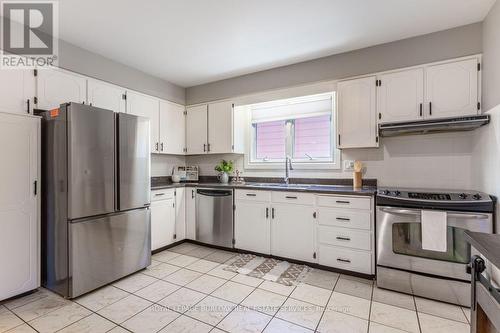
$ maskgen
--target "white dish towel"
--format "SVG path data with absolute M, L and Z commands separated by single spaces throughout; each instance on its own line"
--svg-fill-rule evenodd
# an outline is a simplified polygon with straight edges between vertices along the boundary
M 447 212 L 437 211 L 421 210 L 421 223 L 422 245 L 422 249 L 443 252 L 447 252 Z

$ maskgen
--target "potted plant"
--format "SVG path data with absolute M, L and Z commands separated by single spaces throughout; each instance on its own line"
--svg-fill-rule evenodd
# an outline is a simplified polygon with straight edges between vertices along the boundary
M 229 179 L 229 175 L 233 170 L 233 161 L 221 160 L 221 161 L 215 168 L 216 171 L 219 172 L 218 178 L 221 183 L 228 183 Z

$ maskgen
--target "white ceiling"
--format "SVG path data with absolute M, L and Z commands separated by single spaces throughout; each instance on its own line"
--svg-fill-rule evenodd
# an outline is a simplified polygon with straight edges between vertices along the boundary
M 495 0 L 143 0 L 60 0 L 60 37 L 68 42 L 182 86 L 187 87 L 289 64 L 446 29 L 483 20 Z

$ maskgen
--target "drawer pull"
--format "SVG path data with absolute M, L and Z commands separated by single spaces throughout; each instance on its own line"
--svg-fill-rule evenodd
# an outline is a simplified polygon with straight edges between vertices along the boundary
M 350 218 L 338 217 L 337 216 L 336 220 L 346 222 L 350 221 Z
M 350 201 L 337 200 L 336 203 L 343 204 L 350 204 Z
M 337 236 L 336 239 L 339 240 L 346 241 L 350 241 L 351 239 L 349 237 Z
M 247 193 L 246 196 L 252 197 L 256 197 L 256 194 L 252 193 Z
M 166 194 L 164 193 L 159 193 L 155 194 L 155 196 L 162 196 Z
M 341 258 L 337 258 L 338 263 L 339 262 L 346 263 L 350 263 L 352 262 L 348 259 Z
M 284 198 L 289 199 L 297 199 L 297 196 L 287 196 Z

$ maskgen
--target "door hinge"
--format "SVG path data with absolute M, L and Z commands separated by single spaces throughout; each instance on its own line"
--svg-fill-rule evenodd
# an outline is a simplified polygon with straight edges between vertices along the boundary
M 232 240 L 232 244 L 235 245 L 235 242 L 236 244 L 234 237 Z
M 34 104 L 38 104 L 38 99 L 35 95 L 34 100 Z
M 123 100 L 127 100 L 127 95 L 126 94 L 122 94 L 122 98 Z
M 478 111 L 481 110 L 481 104 L 479 101 L 477 104 L 477 109 Z
M 177 237 L 175 233 L 173 236 L 173 239 L 176 239 Z
M 37 196 L 37 180 L 35 180 L 34 183 L 34 195 Z
M 481 71 L 481 63 L 478 63 L 477 66 L 477 70 L 480 71 Z
M 317 256 L 315 251 L 313 254 L 313 259 L 316 259 Z
M 315 211 L 313 214 L 313 218 L 317 219 L 315 218 L 317 218 L 317 214 Z
M 38 74 L 38 70 L 36 69 L 34 69 L 33 73 L 36 78 Z

